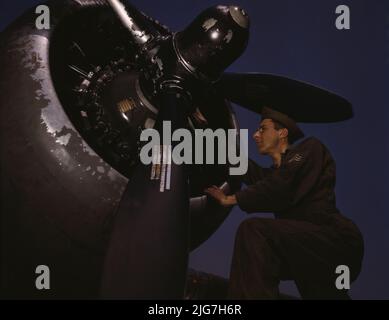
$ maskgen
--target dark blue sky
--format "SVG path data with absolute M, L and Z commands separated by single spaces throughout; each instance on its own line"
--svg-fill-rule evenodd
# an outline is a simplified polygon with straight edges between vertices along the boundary
M 355 117 L 347 122 L 334 124 L 301 125 L 306 134 L 316 136 L 329 147 L 337 163 L 337 199 L 339 209 L 358 224 L 364 236 L 366 249 L 362 273 L 352 287 L 352 297 L 356 299 L 389 299 L 389 169 L 389 147 L 387 127 L 389 116 L 389 0 L 363 0 L 343 1 L 325 0 L 278 0 L 268 1 L 252 0 L 227 2 L 204 0 L 179 1 L 133 0 L 133 4 L 170 27 L 174 31 L 182 29 L 202 10 L 214 4 L 235 4 L 244 8 L 251 17 L 251 39 L 244 55 L 228 69 L 237 72 L 254 71 L 278 74 L 309 82 L 343 95 L 353 103 Z M 235 231 L 240 222 L 248 216 L 236 207 L 221 228 L 203 245 L 191 254 L 191 267 L 228 277 Z M 0 30 L 26 9 L 43 2 L 30 0 L 0 1 Z M 351 30 L 340 31 L 335 28 L 335 8 L 342 3 L 348 5 L 351 11 Z M 258 118 L 254 113 L 235 107 L 241 127 L 249 129 L 250 135 L 257 126 Z M 263 164 L 269 163 L 258 156 L 254 145 L 250 140 L 249 155 Z M 297 289 L 290 283 L 282 283 L 284 292 L 294 293 Z

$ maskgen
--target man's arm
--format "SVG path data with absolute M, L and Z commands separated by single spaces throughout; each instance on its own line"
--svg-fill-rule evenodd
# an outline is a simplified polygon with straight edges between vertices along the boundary
M 323 155 L 324 149 L 321 143 L 317 139 L 311 138 L 302 145 L 294 150 L 282 164 L 280 168 L 273 171 L 273 173 L 267 176 L 262 180 L 235 193 L 237 203 L 242 210 L 248 212 L 279 212 L 297 204 L 309 193 L 316 184 L 323 170 Z
M 248 164 L 248 169 L 245 175 L 239 176 L 234 176 L 234 178 L 243 183 L 247 185 L 251 185 L 263 179 L 266 175 L 268 169 L 263 168 L 254 162 L 253 160 L 249 159 Z M 226 196 L 223 191 L 215 186 L 213 186 L 206 189 L 205 192 L 214 198 L 221 205 L 225 207 L 233 206 L 233 205 L 237 204 L 237 200 L 235 195 Z
M 297 151 L 284 163 L 280 169 L 276 170 L 271 174 L 267 174 L 264 178 L 256 182 L 237 192 L 232 196 L 226 196 L 221 190 L 214 186 L 206 190 L 206 193 L 215 198 L 221 205 L 226 206 L 237 204 L 244 211 L 249 212 L 274 212 L 281 211 L 295 204 L 307 194 L 315 184 L 322 171 L 323 148 L 318 140 L 309 140 L 304 147 Z
M 245 174 L 241 176 L 233 176 L 237 179 L 238 179 L 244 183 L 244 184 L 249 185 L 254 184 L 260 180 L 264 179 L 267 173 L 268 168 L 263 168 L 251 159 L 248 159 L 248 168 L 246 174 Z

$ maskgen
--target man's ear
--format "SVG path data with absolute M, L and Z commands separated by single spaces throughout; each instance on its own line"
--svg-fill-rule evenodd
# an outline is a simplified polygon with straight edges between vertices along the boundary
M 279 134 L 280 138 L 287 138 L 288 136 L 288 130 L 287 128 L 283 128 L 279 130 Z

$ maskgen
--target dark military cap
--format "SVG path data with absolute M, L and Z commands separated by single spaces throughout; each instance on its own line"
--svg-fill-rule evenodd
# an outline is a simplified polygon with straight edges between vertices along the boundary
M 287 115 L 276 110 L 272 109 L 268 107 L 263 107 L 261 111 L 262 119 L 271 119 L 281 124 L 286 128 L 288 129 L 289 137 L 289 141 L 292 143 L 304 137 L 304 133 L 302 131 L 297 125 L 295 121 Z

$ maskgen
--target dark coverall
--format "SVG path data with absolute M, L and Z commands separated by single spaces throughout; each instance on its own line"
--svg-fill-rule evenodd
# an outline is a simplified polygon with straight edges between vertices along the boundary
M 334 285 L 339 274 L 335 272 L 338 265 L 346 265 L 350 271 L 350 281 L 354 281 L 360 272 L 363 255 L 363 238 L 357 227 L 352 221 L 341 215 L 336 206 L 334 187 L 336 178 L 335 163 L 327 148 L 316 138 L 308 138 L 298 144 L 292 146 L 283 154 L 280 167 L 262 168 L 251 161 L 243 182 L 249 186 L 235 194 L 240 208 L 248 213 L 259 212 L 274 212 L 275 219 L 254 217 L 246 220 L 239 226 L 236 236 L 230 274 L 229 299 L 277 299 L 279 295 L 278 287 L 280 280 L 294 280 L 303 299 L 348 299 L 347 290 L 340 290 Z

